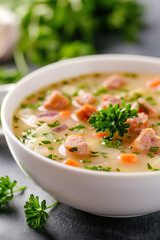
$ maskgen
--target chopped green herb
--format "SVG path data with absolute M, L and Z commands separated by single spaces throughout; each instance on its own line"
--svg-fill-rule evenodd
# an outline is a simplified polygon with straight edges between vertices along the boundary
M 118 168 L 115 170 L 118 172 L 120 172 L 120 169 Z
M 85 130 L 86 128 L 86 127 L 80 124 L 79 124 L 75 127 L 69 128 L 70 131 L 77 130 L 79 133 L 80 131 L 81 130 Z M 82 133 L 82 132 L 81 131 L 81 133 Z
M 19 126 L 15 126 L 14 128 L 19 128 Z
M 88 157 L 99 157 L 99 155 L 91 155 Z
M 50 147 L 49 145 L 48 150 L 53 150 L 54 149 L 51 145 Z
M 131 101 L 135 101 L 141 97 L 142 97 L 142 94 L 140 93 L 134 93 L 133 96 L 128 100 Z
M 149 150 L 152 152 L 157 152 L 159 149 L 159 147 L 151 147 Z
M 122 106 L 124 107 L 120 107 L 119 103 L 115 104 L 115 106 L 109 105 L 108 109 L 106 109 L 104 108 L 97 113 L 92 114 L 88 121 L 91 125 L 92 128 L 96 128 L 96 131 L 99 132 L 107 132 L 105 131 L 109 130 L 109 137 L 111 137 L 112 138 L 117 131 L 119 135 L 119 136 L 123 137 L 125 133 L 128 133 L 127 127 L 128 129 L 130 126 L 130 124 L 126 123 L 127 119 L 129 118 L 133 118 L 137 117 L 137 109 L 131 109 L 131 104 L 126 105 L 124 101 L 122 101 Z
M 101 171 L 105 171 L 110 172 L 111 171 L 111 167 L 107 167 L 105 168 L 101 166 L 95 166 L 97 165 L 93 166 L 89 166 L 83 165 L 84 168 L 92 170 Z
M 106 145 L 108 147 L 110 147 L 120 149 L 125 149 L 126 147 L 125 146 L 121 146 L 122 142 L 122 141 L 119 140 L 113 141 L 108 140 L 105 136 L 103 139 L 103 141 L 101 141 L 101 144 Z
M 109 154 L 105 152 L 100 152 L 100 154 L 104 157 L 102 158 L 107 158 L 109 157 L 105 155 Z
M 150 158 L 154 158 L 154 155 L 150 153 L 147 153 L 147 154 Z
M 52 142 L 50 141 L 40 141 L 44 144 L 50 144 Z
M 155 171 L 159 171 L 160 169 L 153 169 L 153 167 L 148 163 L 147 162 L 147 166 L 149 170 Z
M 23 109 L 30 108 L 32 109 L 36 109 L 42 105 L 39 103 L 36 104 L 27 105 L 25 104 L 21 104 L 21 106 L 19 106 Z
M 19 118 L 15 116 L 13 116 L 13 120 L 16 124 L 19 120 Z
M 39 97 L 38 96 L 37 100 L 42 101 L 46 98 L 44 96 L 42 97 L 43 96 Z
M 122 153 L 126 153 L 127 152 L 123 150 L 119 151 Z
M 88 159 L 84 159 L 80 162 L 87 163 L 92 163 L 92 161 Z
M 147 163 L 147 166 L 149 170 L 152 170 L 153 169 L 149 163 Z
M 51 94 L 52 92 L 52 90 L 50 89 L 46 91 L 45 94 L 47 96 Z
M 39 123 L 45 123 L 45 121 L 39 121 Z
M 53 132 L 48 132 L 50 133 L 44 133 L 40 134 L 43 136 L 54 135 L 55 135 Z
M 50 155 L 46 156 L 47 158 L 52 159 L 52 154 L 48 154 Z
M 58 120 L 56 121 L 52 124 L 48 124 L 49 127 L 53 127 L 52 128 L 60 125 L 60 122 Z
M 92 154 L 96 154 L 100 152 L 96 151 L 98 152 L 91 151 Z
M 52 141 L 57 142 L 59 143 L 57 144 L 61 144 L 65 141 L 64 140 L 61 136 L 59 139 L 55 139 Z
M 66 134 L 65 132 L 65 136 L 68 136 L 67 132 Z
M 94 94 L 95 96 L 102 95 L 100 94 L 107 93 L 109 91 L 104 87 L 100 87 L 102 88 L 97 89 L 96 93 L 95 91 Z
M 70 152 L 74 152 L 78 150 L 78 148 L 76 147 L 71 147 L 73 148 L 69 149 Z
M 140 152 L 134 151 L 136 152 L 131 152 L 134 154 L 142 154 Z
M 67 85 L 68 83 L 69 82 L 65 80 L 63 81 L 62 82 L 63 85 Z

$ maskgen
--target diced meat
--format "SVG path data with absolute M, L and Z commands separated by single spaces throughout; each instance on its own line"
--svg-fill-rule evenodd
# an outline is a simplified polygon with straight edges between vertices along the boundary
M 63 95 L 58 91 L 57 90 L 53 90 L 51 94 L 52 95 L 49 95 L 45 102 L 43 103 L 45 104 L 43 104 L 46 109 L 51 110 L 58 109 L 62 109 L 68 106 L 69 104 L 70 103 L 68 98 Z
M 147 114 L 151 117 L 154 117 L 158 115 L 157 111 L 156 111 L 152 105 L 151 105 L 146 101 L 142 98 L 139 98 L 138 101 L 138 106 L 139 104 L 138 108 L 138 112 L 143 112 Z
M 79 134 L 75 135 L 71 135 L 66 139 L 65 146 L 67 150 L 68 150 L 70 154 L 77 155 L 88 155 L 89 153 L 89 147 L 85 140 L 84 136 L 82 134 Z
M 113 107 L 114 106 L 115 106 L 116 103 L 119 103 L 121 107 L 121 100 L 115 96 L 107 94 L 108 95 L 104 95 L 102 99 L 102 108 L 108 108 L 111 103 Z
M 76 112 L 76 116 L 81 120 L 85 121 L 89 121 L 88 120 L 93 113 L 97 113 L 97 110 L 96 109 L 93 105 L 87 104 L 86 105 L 81 108 L 81 109 Z
M 152 147 L 160 147 L 160 138 L 155 135 L 155 131 L 151 128 L 147 128 L 142 130 L 141 131 L 140 133 L 132 143 L 131 145 L 133 149 L 137 150 L 135 151 L 140 151 L 142 152 L 147 151 Z
M 83 105 L 88 104 L 92 104 L 95 100 L 94 96 L 90 93 L 86 93 L 80 96 L 75 97 L 74 99 L 78 104 Z
M 138 113 L 138 117 L 136 118 L 131 118 L 127 119 L 127 122 L 125 123 L 129 123 L 131 125 L 129 129 L 131 131 L 139 131 L 147 127 L 148 121 L 148 115 L 142 112 L 143 113 Z
M 150 89 L 157 90 L 155 91 L 160 91 L 160 78 L 155 78 L 153 79 L 152 79 L 146 82 L 146 87 Z
M 116 75 L 113 75 L 108 78 L 103 82 L 103 86 L 109 89 L 116 89 L 120 88 L 125 85 L 126 81 L 125 81 L 124 77 L 123 77 L 119 75 L 115 74 Z

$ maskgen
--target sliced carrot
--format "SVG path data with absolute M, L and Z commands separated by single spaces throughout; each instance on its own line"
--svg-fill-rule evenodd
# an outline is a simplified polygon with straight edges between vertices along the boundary
M 97 133 L 93 133 L 92 136 L 98 138 L 102 138 L 109 135 L 108 134 L 107 132 L 99 132 Z
M 62 111 L 58 114 L 61 115 L 59 116 L 66 117 L 71 115 L 71 111 Z
M 97 112 L 96 108 L 92 105 L 91 104 L 87 104 L 85 105 L 80 109 L 77 111 L 76 112 L 76 116 L 83 121 L 86 121 L 87 122 L 90 117 L 93 113 L 97 113 Z
M 151 88 L 155 88 L 159 86 L 160 86 L 160 78 L 155 78 L 149 81 L 147 81 L 146 86 L 146 87 Z
M 136 163 L 137 162 L 137 158 L 135 154 L 121 154 L 120 157 L 122 163 L 130 163 L 128 164 Z
M 72 159 L 68 159 L 63 162 L 64 164 L 76 167 L 79 167 L 79 163 Z

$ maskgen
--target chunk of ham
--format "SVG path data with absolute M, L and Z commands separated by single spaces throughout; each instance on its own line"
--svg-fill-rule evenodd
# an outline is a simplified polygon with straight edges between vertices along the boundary
M 160 147 L 160 137 L 158 137 L 155 135 L 155 131 L 151 128 L 147 128 L 142 130 L 141 131 L 140 133 L 132 143 L 131 145 L 133 149 L 137 150 L 135 151 L 145 152 L 150 151 L 148 150 L 152 147 Z
M 97 113 L 97 110 L 96 109 L 93 105 L 87 104 L 84 106 L 76 112 L 76 115 L 80 120 L 84 121 L 88 121 L 88 120 L 93 113 Z
M 160 78 L 155 78 L 153 79 L 152 79 L 146 82 L 146 87 L 150 89 L 157 90 L 155 91 L 160 91 Z
M 102 108 L 108 108 L 111 103 L 113 107 L 114 105 L 115 107 L 116 102 L 117 104 L 118 102 L 121 107 L 121 100 L 115 96 L 108 94 L 106 95 L 104 95 L 102 99 L 102 106 L 101 104 Z
M 94 103 L 95 99 L 93 95 L 90 93 L 86 93 L 80 96 L 75 97 L 74 99 L 78 104 L 83 105 L 90 104 Z
M 126 123 L 129 123 L 131 125 L 129 129 L 131 131 L 139 131 L 147 127 L 148 121 L 148 115 L 142 112 L 143 113 L 138 113 L 138 117 L 136 118 L 128 118 Z
M 138 105 L 138 110 L 139 114 L 141 112 L 143 112 L 147 114 L 151 117 L 154 117 L 158 115 L 158 114 L 155 108 L 151 105 L 145 100 L 143 98 L 139 98 L 138 101 L 137 100 L 139 107 Z
M 66 107 L 70 104 L 69 99 L 66 97 L 60 92 L 56 90 L 53 90 L 51 94 L 51 96 L 50 94 L 46 100 L 43 105 L 46 109 L 51 110 L 58 109 L 62 109 Z
M 81 134 L 73 135 L 75 134 L 71 135 L 66 139 L 65 143 L 65 147 L 70 154 L 77 155 L 89 155 L 89 147 L 85 140 L 84 136 Z
M 126 81 L 125 81 L 124 77 L 121 76 L 117 74 L 113 75 L 108 78 L 103 82 L 103 86 L 107 88 L 108 89 L 118 89 L 125 85 Z

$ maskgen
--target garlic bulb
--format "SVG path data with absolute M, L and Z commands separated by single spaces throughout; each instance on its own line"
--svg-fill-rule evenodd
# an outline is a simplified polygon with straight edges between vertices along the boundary
M 18 27 L 19 23 L 19 22 L 15 14 L 9 10 L 4 8 L 0 7 L 0 60 L 6 60 L 12 56 L 14 47 L 18 39 L 19 33 Z

